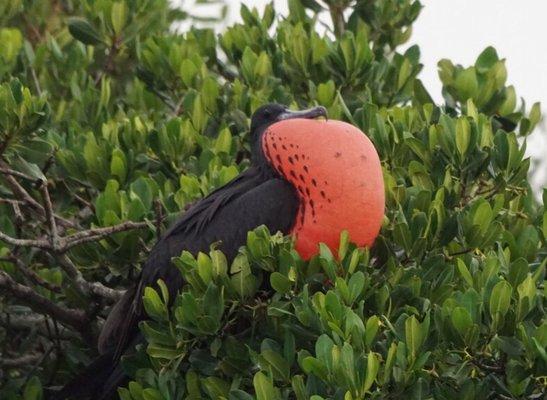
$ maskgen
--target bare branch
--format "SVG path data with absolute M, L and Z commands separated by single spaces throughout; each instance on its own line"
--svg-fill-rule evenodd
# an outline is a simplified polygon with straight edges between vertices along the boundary
M 38 294 L 30 288 L 16 282 L 13 278 L 3 271 L 0 271 L 0 287 L 8 292 L 22 302 L 30 306 L 33 310 L 50 315 L 60 322 L 73 327 L 80 331 L 84 329 L 87 322 L 87 318 L 84 311 L 62 307 L 46 298 Z
M 25 202 L 20 200 L 8 199 L 4 198 L 0 198 L 0 203 L 13 204 L 17 204 L 21 205 L 25 204 Z
M 88 242 L 97 241 L 116 233 L 134 229 L 141 229 L 147 227 L 147 222 L 139 222 L 127 221 L 117 225 L 101 228 L 93 228 L 70 235 L 63 238 L 64 245 L 62 246 L 63 250 L 67 250 L 77 245 Z
M 34 247 L 44 249 L 51 249 L 50 245 L 47 241 L 43 240 L 18 239 L 12 237 L 0 231 L 0 240 L 14 246 L 29 247 Z
M 57 336 L 52 336 L 50 330 L 54 329 L 54 323 L 52 319 L 41 314 L 33 313 L 27 313 L 23 315 L 17 314 L 10 314 L 9 317 L 4 320 L 0 318 L 0 324 L 9 328 L 21 331 L 36 331 L 39 335 L 47 337 L 51 339 L 68 340 L 76 338 L 77 336 L 72 329 L 63 326 L 61 327 Z
M 21 260 L 16 257 L 12 255 L 7 257 L 0 257 L 0 261 L 8 262 L 14 264 L 23 275 L 32 283 L 43 287 L 47 289 L 56 293 L 61 293 L 61 288 L 58 286 L 46 281 L 33 271 L 27 267 Z
M 114 290 L 105 286 L 99 282 L 90 282 L 86 281 L 81 273 L 66 254 L 62 254 L 58 256 L 58 260 L 61 266 L 68 276 L 73 280 L 79 291 L 87 295 L 91 294 L 108 299 L 112 301 L 116 301 L 123 295 L 123 291 Z
M 4 166 L 0 166 L 0 173 L 5 174 L 3 175 L 8 175 L 28 180 L 32 182 L 36 182 L 38 179 L 24 173 L 8 168 Z
M 61 245 L 56 222 L 55 220 L 53 208 L 47 185 L 47 182 L 43 182 L 40 188 L 44 202 L 44 207 L 46 216 L 49 226 L 51 235 L 50 239 L 51 241 L 51 245 L 54 251 L 59 251 Z
M 15 358 L 0 358 L 0 363 L 3 367 L 12 368 L 18 368 L 27 366 L 32 365 L 38 361 L 42 358 L 43 354 L 39 353 L 33 353 L 29 353 Z
M 3 174 L 4 177 L 7 183 L 10 187 L 13 193 L 18 199 L 23 201 L 35 212 L 42 216 L 45 216 L 45 211 L 41 204 L 32 197 L 25 189 L 15 178 L 12 174 Z M 55 215 L 55 218 L 61 226 L 75 228 L 78 226 L 70 221 L 60 216 Z M 11 170 L 4 160 L 0 160 L 0 172 L 7 170 Z M 31 177 L 22 174 L 27 179 Z M 37 180 L 30 178 L 34 181 Z

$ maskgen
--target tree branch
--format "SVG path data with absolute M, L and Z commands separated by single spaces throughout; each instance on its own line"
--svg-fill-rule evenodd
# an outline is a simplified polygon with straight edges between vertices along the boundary
M 32 182 L 35 182 L 39 179 L 35 178 L 34 178 L 29 175 L 23 173 L 6 167 L 1 165 L 0 169 L 0 173 L 5 174 L 3 175 L 8 175 L 28 180 Z
M 141 222 L 127 221 L 120 224 L 101 228 L 94 228 L 83 231 L 67 236 L 62 239 L 63 243 L 61 247 L 65 251 L 77 245 L 88 242 L 97 241 L 116 233 L 134 229 L 141 229 L 148 226 L 146 222 Z
M 14 358 L 0 358 L 0 363 L 3 367 L 12 368 L 18 368 L 28 366 L 34 364 L 42 358 L 43 354 L 39 353 L 30 353 Z
M 107 287 L 99 282 L 90 282 L 84 279 L 83 275 L 81 273 L 66 254 L 62 254 L 58 256 L 58 260 L 62 268 L 73 281 L 80 291 L 84 294 L 88 295 L 90 294 L 108 299 L 115 302 L 123 295 L 124 291 L 115 290 Z
M 27 313 L 24 315 L 14 314 L 10 314 L 9 317 L 4 320 L 0 319 L 0 324 L 9 328 L 21 331 L 35 331 L 40 335 L 51 339 L 64 340 L 68 340 L 77 338 L 77 335 L 69 328 L 62 326 L 57 336 L 52 336 L 50 331 L 54 329 L 54 323 L 52 319 L 41 314 L 33 313 Z
M 56 293 L 61 293 L 61 288 L 44 280 L 40 276 L 30 269 L 26 267 L 24 263 L 19 259 L 12 255 L 7 257 L 0 257 L 0 261 L 8 262 L 14 264 L 18 269 L 28 280 L 34 284 L 41 286 L 47 289 Z
M 0 240 L 14 246 L 27 247 L 34 247 L 44 249 L 50 249 L 51 247 L 47 241 L 43 240 L 18 239 L 12 237 L 0 231 Z
M 29 205 L 32 210 L 41 216 L 45 216 L 45 211 L 41 204 L 32 197 L 15 178 L 12 173 L 5 173 L 2 171 L 10 171 L 17 172 L 10 169 L 6 162 L 0 159 L 0 173 L 2 173 L 7 183 L 15 196 Z M 59 224 L 65 227 L 77 228 L 77 225 L 70 221 L 62 217 L 55 215 L 55 218 Z M 25 174 L 19 173 L 26 179 L 30 179 L 33 181 L 37 181 Z
M 87 322 L 87 318 L 84 311 L 66 308 L 62 307 L 46 298 L 38 294 L 28 287 L 18 283 L 5 272 L 0 270 L 0 287 L 8 292 L 22 302 L 27 304 L 34 310 L 51 316 L 60 322 L 75 328 L 76 330 L 81 331 L 85 329 Z
M 51 235 L 50 240 L 51 246 L 54 251 L 58 251 L 61 245 L 56 222 L 55 220 L 53 208 L 47 185 L 47 181 L 43 182 L 40 188 L 44 202 L 44 207 L 46 216 L 49 226 Z

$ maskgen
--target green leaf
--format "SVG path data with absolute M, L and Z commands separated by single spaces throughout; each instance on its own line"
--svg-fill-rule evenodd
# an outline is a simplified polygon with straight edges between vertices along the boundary
M 82 18 L 73 17 L 68 20 L 68 27 L 69 31 L 74 38 L 85 44 L 90 45 L 96 45 L 103 42 L 103 41 L 100 35 L 91 25 L 88 21 Z
M 405 337 L 407 346 L 411 354 L 416 357 L 420 349 L 424 339 L 425 335 L 423 331 L 422 332 L 422 327 L 418 321 L 414 316 L 410 316 L 405 322 Z
M 401 90 L 403 87 L 407 82 L 411 74 L 411 66 L 410 61 L 406 58 L 405 57 L 400 68 L 398 76 L 397 86 L 397 90 Z
M 287 276 L 284 275 L 278 272 L 273 272 L 270 276 L 270 283 L 271 285 L 274 289 L 275 290 L 280 293 L 285 294 L 289 292 L 291 287 L 291 283 Z
M 367 361 L 366 376 L 363 385 L 363 391 L 368 392 L 375 380 L 379 370 L 380 364 L 379 360 L 375 353 L 369 352 L 367 356 Z
M 458 92 L 460 100 L 465 101 L 470 98 L 474 99 L 478 92 L 478 83 L 475 68 L 470 67 L 458 73 L 454 83 L 454 85 Z
M 462 161 L 464 159 L 469 147 L 471 136 L 470 125 L 466 118 L 459 118 L 456 123 L 456 147 L 460 156 Z
M 360 271 L 359 271 L 352 275 L 348 283 L 348 286 L 350 298 L 350 302 L 352 303 L 362 294 L 365 284 L 365 275 Z
M 274 376 L 276 376 L 280 379 L 284 381 L 288 382 L 290 377 L 290 367 L 287 361 L 279 354 L 271 350 L 265 350 L 260 354 L 267 362 L 272 368 L 274 372 Z
M 181 64 L 180 71 L 180 75 L 182 80 L 187 87 L 191 87 L 194 78 L 197 74 L 198 73 L 198 69 L 192 61 L 188 59 L 185 59 Z
M 489 46 L 479 55 L 475 64 L 476 68 L 479 73 L 484 73 L 494 66 L 499 59 L 498 55 L 496 51 L 493 47 Z
M 348 249 L 349 243 L 350 237 L 349 239 L 349 234 L 347 230 L 343 230 L 340 235 L 340 241 L 338 251 L 338 259 L 342 261 L 345 257 L 346 253 Z
M 257 400 L 276 400 L 279 398 L 277 393 L 270 379 L 266 375 L 261 372 L 259 372 L 254 375 L 253 384 L 257 398 Z
M 153 388 L 147 388 L 143 390 L 142 395 L 143 400 L 164 400 L 164 398 L 158 390 Z
M 125 26 L 127 19 L 127 6 L 125 1 L 119 1 L 112 4 L 111 16 L 111 20 L 114 31 L 118 36 Z
M 37 376 L 32 376 L 26 384 L 24 389 L 23 396 L 23 400 L 42 400 L 43 396 L 42 384 Z
M 451 317 L 451 321 L 455 328 L 462 337 L 464 337 L 472 327 L 473 323 L 471 316 L 465 308 L 461 307 L 457 307 L 452 310 Z
M 211 399 L 216 399 L 227 398 L 230 390 L 230 386 L 229 383 L 217 377 L 209 377 L 202 380 L 203 385 L 206 391 Z
M 144 290 L 143 303 L 145 310 L 149 316 L 155 319 L 160 320 L 168 320 L 168 312 L 165 303 L 163 303 L 158 294 L 154 289 L 150 287 L 146 287 Z
M 456 263 L 458 271 L 469 287 L 473 287 L 474 284 L 472 276 L 467 267 L 462 259 L 457 259 Z
M 489 307 L 490 314 L 495 321 L 501 321 L 507 312 L 509 308 L 511 299 L 512 288 L 510 284 L 503 280 L 496 284 L 492 290 L 490 298 Z
M 222 153 L 230 154 L 231 149 L 232 145 L 232 136 L 229 129 L 225 128 L 226 129 L 221 130 L 216 140 L 214 145 L 215 151 L 217 154 Z

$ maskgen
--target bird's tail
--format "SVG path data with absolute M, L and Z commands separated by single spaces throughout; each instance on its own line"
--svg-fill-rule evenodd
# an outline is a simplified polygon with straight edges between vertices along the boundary
M 123 385 L 127 382 L 128 378 L 124 373 L 120 364 L 115 357 L 115 349 L 99 356 L 78 375 L 64 386 L 61 390 L 55 392 L 51 391 L 47 396 L 47 400 L 63 400 L 76 399 L 81 400 L 85 399 L 102 400 L 116 399 L 117 388 Z

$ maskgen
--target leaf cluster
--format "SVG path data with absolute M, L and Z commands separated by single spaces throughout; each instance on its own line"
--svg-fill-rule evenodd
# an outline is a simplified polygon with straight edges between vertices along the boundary
M 167 0 L 67 1 L 39 2 L 0 0 L 0 337 L 1 349 L 0 398 L 41 399 L 45 389 L 64 384 L 96 355 L 94 342 L 111 303 L 135 279 L 151 245 L 166 227 L 191 204 L 232 179 L 249 165 L 249 115 L 264 102 L 280 102 L 297 109 L 319 104 L 327 107 L 330 118 L 346 120 L 369 135 L 380 155 L 386 189 L 386 213 L 380 236 L 371 250 L 356 248 L 343 233 L 339 250 L 321 247 L 318 256 L 306 263 L 295 253 L 290 239 L 261 228 L 249 233 L 246 245 L 231 263 L 214 246 L 208 254 L 184 253 L 172 261 L 188 282 L 180 294 L 170 300 L 161 282 L 145 290 L 144 304 L 150 319 L 140 325 L 148 343 L 123 362 L 132 382 L 118 393 L 124 399 L 285 399 L 440 398 L 537 398 L 545 392 L 547 363 L 547 325 L 545 317 L 545 272 L 547 249 L 547 191 L 537 202 L 528 183 L 529 161 L 525 156 L 526 139 L 541 118 L 539 105 L 518 104 L 515 89 L 506 83 L 506 68 L 494 49 L 488 47 L 469 68 L 443 60 L 438 65 L 445 103 L 436 105 L 418 77 L 422 66 L 418 45 L 400 52 L 422 7 L 416 0 L 289 0 L 289 15 L 280 17 L 271 3 L 260 11 L 241 6 L 241 21 L 216 34 L 212 29 L 193 26 L 179 34 L 171 24 L 196 21 L 190 14 L 171 9 Z M 318 15 L 329 14 L 333 25 L 324 28 Z M 70 249 L 58 244 L 66 238 L 72 239 Z

